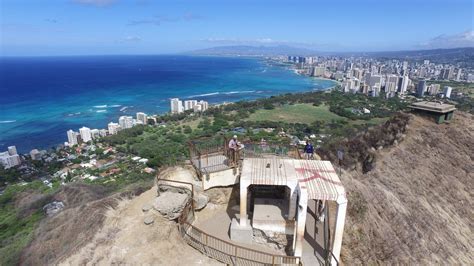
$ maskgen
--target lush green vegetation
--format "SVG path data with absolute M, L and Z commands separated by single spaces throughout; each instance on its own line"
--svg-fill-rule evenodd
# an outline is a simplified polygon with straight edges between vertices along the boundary
M 47 197 L 54 192 L 54 189 L 47 187 L 40 181 L 36 181 L 23 185 L 16 185 L 8 186 L 0 197 L 0 265 L 14 265 L 18 264 L 18 260 L 22 249 L 28 244 L 32 237 L 33 232 L 43 215 L 42 207 L 51 198 Z M 18 201 L 22 193 L 34 193 L 43 195 L 30 204 L 23 206 L 16 206 L 15 202 Z
M 288 143 L 288 138 L 277 134 L 282 131 L 301 138 L 313 134 L 323 133 L 335 137 L 349 136 L 367 128 L 372 125 L 382 123 L 393 113 L 406 108 L 407 104 L 397 98 L 386 99 L 356 94 L 347 94 L 337 91 L 329 92 L 314 92 L 295 94 L 287 94 L 254 101 L 244 101 L 211 108 L 202 115 L 168 115 L 156 117 L 160 124 L 151 127 L 139 126 L 122 131 L 115 135 L 104 138 L 103 141 L 117 147 L 118 151 L 130 153 L 149 159 L 148 166 L 153 167 L 158 167 L 175 164 L 188 158 L 188 140 L 204 137 L 214 137 L 225 134 L 232 135 L 234 128 L 243 128 L 243 138 L 252 141 L 258 141 L 263 138 L 269 141 L 283 143 Z M 262 130 L 262 128 L 272 128 L 273 130 Z M 364 113 L 364 108 L 371 111 Z
M 474 83 L 463 82 L 451 81 L 428 81 L 428 84 L 439 84 L 442 90 L 445 86 L 449 86 L 453 88 L 451 96 L 450 103 L 455 104 L 456 108 L 462 111 L 469 112 L 474 114 Z
M 5 169 L 1 164 L 0 166 L 0 187 L 2 187 L 4 186 L 8 183 L 12 183 L 18 181 L 21 177 L 21 173 L 17 170 L 19 169 L 13 168 Z
M 248 119 L 250 121 L 278 121 L 290 123 L 304 123 L 309 124 L 318 121 L 345 120 L 347 119 L 334 113 L 330 112 L 328 106 L 324 105 L 315 106 L 311 104 L 294 104 L 292 105 L 283 105 L 270 110 L 266 109 L 261 109 L 250 115 Z

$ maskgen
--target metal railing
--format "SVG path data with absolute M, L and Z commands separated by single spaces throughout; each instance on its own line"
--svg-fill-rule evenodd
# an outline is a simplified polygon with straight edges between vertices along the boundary
M 249 158 L 261 158 L 269 156 L 276 156 L 278 157 L 300 159 L 302 158 L 299 150 L 297 146 L 287 145 L 281 144 L 261 143 L 257 143 L 252 142 L 248 143 L 244 143 L 244 157 Z
M 237 245 L 213 236 L 195 227 L 184 219 L 180 219 L 179 228 L 181 234 L 184 240 L 191 246 L 210 257 L 227 264 L 234 265 L 280 265 L 284 264 L 289 265 L 302 265 L 301 259 L 298 257 L 281 255 L 268 253 Z
M 194 187 L 192 183 L 161 179 L 157 179 L 157 184 L 180 187 L 190 188 L 192 200 L 188 201 L 178 219 L 178 228 L 181 236 L 188 244 L 202 253 L 216 260 L 232 265 L 280 265 L 284 264 L 289 265 L 303 265 L 300 257 L 288 256 L 268 253 L 234 244 L 211 235 L 203 231 L 192 225 L 195 218 L 193 201 L 194 195 Z
M 229 164 L 229 153 L 227 144 L 227 140 L 224 136 L 220 136 L 215 138 L 204 138 L 191 141 L 188 142 L 190 158 L 190 160 L 193 166 L 198 172 L 200 176 L 206 175 L 215 172 L 228 169 L 233 166 Z

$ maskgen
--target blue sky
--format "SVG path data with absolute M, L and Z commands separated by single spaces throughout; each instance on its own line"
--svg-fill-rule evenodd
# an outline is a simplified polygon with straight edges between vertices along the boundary
M 285 1 L 245 0 L 234 1 L 216 0 L 162 1 L 138 0 L 0 0 L 0 55 L 58 55 L 91 54 L 151 54 L 174 53 L 222 45 L 286 45 L 304 47 L 322 51 L 371 51 L 474 46 L 473 20 L 473 0 L 319 0 L 305 1 L 289 0 Z

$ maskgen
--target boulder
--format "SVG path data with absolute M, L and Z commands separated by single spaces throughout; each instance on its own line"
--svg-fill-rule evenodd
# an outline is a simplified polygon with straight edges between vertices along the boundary
M 148 216 L 144 218 L 144 222 L 146 225 L 150 225 L 150 224 L 154 223 L 154 217 L 152 216 Z
M 60 212 L 64 209 L 65 205 L 60 201 L 54 201 L 50 203 L 45 205 L 43 208 L 47 216 L 52 216 Z
M 209 198 L 204 194 L 197 194 L 199 195 L 195 196 L 194 201 L 195 205 L 194 206 L 196 210 L 200 210 L 207 206 L 208 201 L 209 203 Z
M 171 190 L 167 190 L 169 191 L 161 192 L 155 200 L 153 207 L 156 210 L 165 217 L 170 220 L 174 220 L 180 216 L 184 208 L 191 198 L 187 193 L 183 193 L 175 192 Z
M 144 212 L 148 212 L 149 210 L 153 208 L 154 207 L 150 204 L 144 204 L 142 207 L 142 211 Z

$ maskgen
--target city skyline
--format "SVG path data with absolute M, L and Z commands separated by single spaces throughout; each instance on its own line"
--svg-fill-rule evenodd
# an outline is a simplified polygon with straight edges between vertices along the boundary
M 213 0 L 201 1 L 197 3 L 189 1 L 176 1 L 170 2 L 139 0 L 85 0 L 51 1 L 46 4 L 26 0 L 14 1 L 8 0 L 1 3 L 1 43 L 0 56 L 111 54 L 161 54 L 178 53 L 217 46 L 234 45 L 276 46 L 281 45 L 305 48 L 321 51 L 341 52 L 348 51 L 380 51 L 467 47 L 474 47 L 473 18 L 473 1 L 458 0 L 452 1 L 437 0 L 397 1 L 390 0 L 383 3 L 374 0 L 352 1 L 300 1 L 296 3 L 285 1 L 261 1 L 257 3 L 246 1 L 220 3 Z

